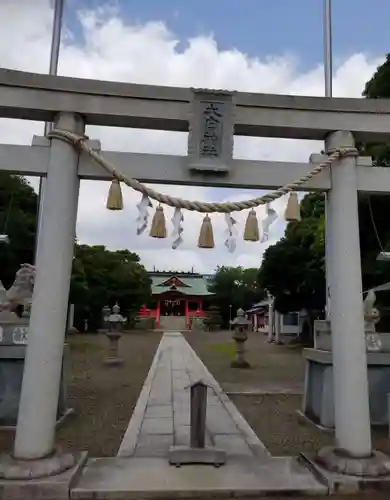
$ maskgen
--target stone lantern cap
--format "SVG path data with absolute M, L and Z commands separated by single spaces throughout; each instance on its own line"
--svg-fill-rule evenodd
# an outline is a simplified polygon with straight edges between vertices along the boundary
M 126 318 L 123 317 L 120 313 L 120 308 L 118 304 L 115 304 L 113 308 L 112 307 L 112 312 L 108 317 L 108 321 L 111 323 L 124 323 L 126 322 Z
M 251 322 L 251 320 L 249 320 L 245 317 L 245 313 L 243 309 L 241 308 L 237 310 L 237 315 L 231 322 L 232 325 L 241 326 L 246 326 L 250 324 Z

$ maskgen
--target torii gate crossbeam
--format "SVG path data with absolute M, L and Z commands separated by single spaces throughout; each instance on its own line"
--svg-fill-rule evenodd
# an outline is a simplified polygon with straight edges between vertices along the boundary
M 186 132 L 188 128 L 190 110 L 191 88 L 166 87 L 71 78 L 67 77 L 27 73 L 19 71 L 0 69 L 0 117 L 52 122 L 59 112 L 72 112 L 76 110 L 83 116 L 86 125 L 111 126 Z M 390 120 L 390 102 L 385 99 L 362 99 L 309 97 L 282 95 L 260 94 L 237 92 L 234 97 L 235 105 L 235 124 L 234 131 L 236 135 L 259 137 L 273 137 L 299 139 L 324 140 L 327 134 L 337 130 L 347 130 L 353 133 L 355 140 L 366 142 L 379 142 L 387 140 Z
M 311 155 L 309 163 L 234 159 L 230 173 L 224 176 L 208 174 L 206 182 L 204 176 L 190 171 L 187 167 L 185 156 L 159 154 L 101 151 L 100 141 L 91 140 L 87 143 L 94 149 L 100 151 L 104 157 L 126 175 L 137 179 L 141 182 L 154 184 L 201 186 L 215 187 L 244 189 L 274 189 L 291 182 L 307 173 L 314 165 L 319 164 L 327 157 L 317 154 Z M 25 176 L 47 176 L 50 151 L 50 141 L 43 137 L 34 136 L 33 146 L 0 144 L 0 169 Z M 358 157 L 356 161 L 357 190 L 362 193 L 381 194 L 390 192 L 390 178 L 388 169 L 380 167 L 373 167 L 371 157 Z M 83 151 L 78 163 L 78 175 L 80 179 L 110 181 L 113 177 Z M 328 191 L 331 187 L 331 176 L 329 170 L 324 170 L 300 188 L 301 191 Z

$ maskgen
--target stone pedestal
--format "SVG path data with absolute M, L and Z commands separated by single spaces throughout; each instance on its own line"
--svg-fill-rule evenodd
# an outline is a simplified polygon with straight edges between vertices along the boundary
M 112 366 L 119 365 L 123 363 L 123 359 L 119 357 L 118 347 L 119 340 L 122 335 L 119 331 L 110 331 L 106 333 L 109 340 L 109 349 L 108 354 L 104 361 L 105 364 Z
M 9 315 L 8 320 L 4 320 L 4 313 L 2 321 L 0 317 L 0 429 L 7 430 L 14 430 L 17 422 L 19 404 L 28 336 L 28 318 L 19 318 L 15 315 Z M 63 359 L 63 365 L 57 413 L 57 425 L 61 423 L 67 415 L 73 412 L 67 405 L 66 390 L 66 371 L 68 354 L 68 350 L 65 344 Z
M 246 349 L 245 351 L 245 347 L 246 337 L 245 339 L 241 339 L 235 338 L 236 349 L 236 353 L 235 358 L 231 363 L 231 367 L 234 368 L 250 368 L 250 363 L 246 360 L 245 355 Z
M 306 360 L 305 383 L 302 414 L 315 423 L 325 428 L 333 429 L 335 425 L 333 366 L 332 352 L 318 349 L 304 349 L 303 354 Z M 388 394 L 390 390 L 390 352 L 367 352 L 367 359 L 368 378 L 370 407 L 370 420 L 372 426 L 387 426 L 389 422 L 388 403 Z M 324 338 L 316 344 L 324 346 Z M 354 418 L 352 413 L 350 419 Z
M 329 321 L 322 320 L 320 321 L 315 321 L 314 328 L 314 348 L 325 351 L 332 351 L 332 343 L 331 330 Z M 369 352 L 385 352 L 390 353 L 390 333 L 386 332 L 380 333 L 366 331 L 365 340 L 366 338 L 366 350 Z

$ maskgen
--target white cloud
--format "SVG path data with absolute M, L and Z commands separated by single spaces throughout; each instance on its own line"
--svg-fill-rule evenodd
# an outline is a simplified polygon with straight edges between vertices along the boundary
M 295 59 L 286 57 L 269 57 L 263 60 L 250 58 L 237 50 L 221 51 L 214 39 L 202 36 L 188 40 L 185 50 L 177 51 L 178 41 L 162 22 L 153 22 L 143 25 L 124 24 L 119 11 L 101 9 L 97 11 L 79 12 L 83 42 L 76 38 L 71 26 L 67 26 L 65 40 L 61 49 L 59 74 L 71 76 L 152 84 L 234 89 L 243 91 L 319 95 L 323 95 L 323 72 L 321 64 L 304 73 L 298 72 Z M 80 241 L 91 244 L 104 244 L 111 248 L 127 247 L 139 253 L 146 267 L 189 269 L 193 267 L 199 271 L 210 271 L 218 264 L 252 266 L 259 266 L 265 245 L 239 242 L 235 254 L 229 254 L 223 245 L 224 217 L 213 216 L 217 248 L 211 251 L 197 249 L 196 243 L 202 217 L 193 213 L 185 213 L 185 242 L 179 250 L 172 251 L 168 240 L 154 240 L 145 235 L 139 237 L 135 235 L 136 204 L 140 197 L 129 190 L 125 191 L 125 210 L 120 213 L 109 213 L 104 207 L 108 183 L 82 182 L 77 231 Z M 4 67 L 46 73 L 48 66 L 52 16 L 49 0 L 2 0 L 0 7 L 0 65 Z M 100 139 L 104 148 L 138 152 L 186 154 L 186 134 L 137 130 L 89 127 L 89 136 Z M 235 156 L 249 159 L 307 160 L 311 152 L 321 150 L 321 143 L 275 139 L 236 138 L 235 143 Z M 369 58 L 363 54 L 356 54 L 341 62 L 334 74 L 334 95 L 359 97 L 365 83 L 381 60 Z M 258 192 L 217 191 L 209 188 L 185 188 L 174 186 L 159 186 L 160 190 L 173 195 L 208 201 L 215 199 L 241 199 L 258 195 Z M 32 133 L 42 133 L 43 124 L 0 119 L 0 142 L 5 143 L 31 143 Z M 271 243 L 283 234 L 284 222 L 278 221 L 273 228 Z M 246 214 L 235 215 L 242 230 Z M 283 201 L 276 203 L 276 210 L 283 213 Z M 167 219 L 171 218 L 171 210 L 166 208 Z

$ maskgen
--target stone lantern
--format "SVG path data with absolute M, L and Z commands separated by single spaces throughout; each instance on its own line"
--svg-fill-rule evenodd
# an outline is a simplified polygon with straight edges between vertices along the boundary
M 240 308 L 237 311 L 237 315 L 231 322 L 232 327 L 234 328 L 233 333 L 233 338 L 236 344 L 236 358 L 232 361 L 231 366 L 235 368 L 250 368 L 250 364 L 248 362 L 245 358 L 245 343 L 248 337 L 247 332 L 251 321 L 246 318 L 245 315 L 244 310 Z
M 105 364 L 112 365 L 118 365 L 123 363 L 123 359 L 119 357 L 118 350 L 118 346 L 119 340 L 122 335 L 123 326 L 126 320 L 120 313 L 120 308 L 118 304 L 114 304 L 116 305 L 112 308 L 112 312 L 107 316 L 108 329 L 106 333 L 109 340 L 109 351 L 108 355 L 105 360 Z

